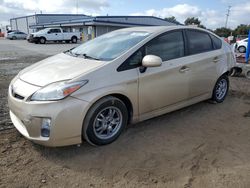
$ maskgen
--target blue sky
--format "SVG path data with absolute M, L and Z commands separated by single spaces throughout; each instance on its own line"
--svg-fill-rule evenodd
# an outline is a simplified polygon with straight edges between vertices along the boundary
M 182 24 L 187 17 L 198 17 L 206 27 L 213 29 L 225 26 L 226 12 L 229 5 L 232 5 L 228 26 L 234 28 L 240 24 L 250 24 L 250 19 L 247 18 L 250 16 L 250 0 L 211 0 L 207 1 L 191 0 L 151 0 L 153 1 L 133 0 L 0 0 L 0 24 L 4 25 L 8 23 L 10 18 L 18 16 L 22 16 L 41 12 L 46 13 L 76 13 L 76 5 L 78 2 L 78 13 L 90 15 L 145 15 L 161 17 L 162 18 L 171 16 L 175 16 Z

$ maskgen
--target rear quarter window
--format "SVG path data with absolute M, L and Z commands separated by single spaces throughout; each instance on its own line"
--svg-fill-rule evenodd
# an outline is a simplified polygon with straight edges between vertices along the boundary
M 210 35 L 210 36 L 213 42 L 214 49 L 221 49 L 222 45 L 222 41 L 218 38 L 215 36 L 211 34 Z
M 213 46 L 212 41 L 208 33 L 203 32 L 194 30 L 186 30 L 186 34 L 188 43 L 188 53 L 191 55 L 206 52 L 213 50 Z

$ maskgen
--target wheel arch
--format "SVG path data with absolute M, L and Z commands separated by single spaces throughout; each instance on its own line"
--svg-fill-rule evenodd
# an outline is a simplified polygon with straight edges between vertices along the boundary
M 112 96 L 117 98 L 121 100 L 125 104 L 128 111 L 128 123 L 131 123 L 132 122 L 133 114 L 133 106 L 131 100 L 126 96 L 122 94 L 111 94 L 107 96 Z
M 88 138 L 85 134 L 85 132 L 86 126 L 85 128 L 84 124 L 86 120 L 87 115 L 91 109 L 93 105 L 97 103 L 99 101 L 105 98 L 110 97 L 114 97 L 122 101 L 125 105 L 128 111 L 128 123 L 129 125 L 132 121 L 133 115 L 133 106 L 131 101 L 128 97 L 123 94 L 117 93 L 112 93 L 105 95 L 98 98 L 93 102 L 91 104 L 86 111 L 85 116 L 83 119 L 82 126 L 82 139 L 84 139 L 88 141 L 90 142 L 88 143 L 91 143 Z
M 102 99 L 108 97 L 115 97 L 122 101 L 125 104 L 128 111 L 128 123 L 131 123 L 132 122 L 134 109 L 131 101 L 126 95 L 119 93 L 109 93 L 111 94 L 107 94 L 99 97 L 94 100 L 94 102 L 91 102 L 91 104 L 87 110 L 86 109 L 86 114 L 87 114 L 93 105 Z
M 46 40 L 48 39 L 44 36 L 40 36 L 39 39 L 44 38 Z

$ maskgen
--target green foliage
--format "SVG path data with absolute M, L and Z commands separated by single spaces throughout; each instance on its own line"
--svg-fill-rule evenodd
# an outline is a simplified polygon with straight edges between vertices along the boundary
M 206 29 L 206 27 L 200 23 L 202 22 L 197 18 L 193 17 L 190 17 L 186 19 L 184 23 L 186 25 L 197 25 L 198 27 Z
M 164 18 L 166 21 L 175 22 L 177 22 L 176 18 L 173 16 Z
M 231 29 L 223 27 L 219 28 L 218 28 L 213 32 L 216 34 L 221 37 L 227 37 L 231 35 L 232 31 Z
M 248 33 L 250 29 L 250 25 L 246 25 L 242 24 L 240 25 L 235 29 L 233 33 L 235 36 L 240 35 L 248 35 Z

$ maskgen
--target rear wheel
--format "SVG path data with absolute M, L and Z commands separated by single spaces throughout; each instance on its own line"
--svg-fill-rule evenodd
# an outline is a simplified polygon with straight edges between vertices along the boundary
M 229 80 L 227 75 L 224 75 L 222 76 L 218 79 L 216 83 L 213 91 L 212 100 L 213 102 L 222 103 L 225 99 L 227 95 L 229 87 Z
M 245 72 L 245 74 L 246 78 L 250 79 L 250 69 L 247 69 Z
M 42 36 L 39 40 L 40 44 L 45 44 L 46 43 L 46 39 L 43 37 Z
M 71 42 L 73 43 L 77 43 L 77 36 L 76 38 L 75 36 L 71 38 Z
M 110 96 L 111 97 L 106 97 L 102 99 L 101 99 L 93 105 L 87 114 L 83 124 L 83 128 L 82 133 L 83 137 L 91 144 L 96 145 L 105 145 L 110 143 L 116 140 L 119 136 L 126 126 L 128 121 L 128 112 L 126 106 L 122 101 L 117 98 Z

